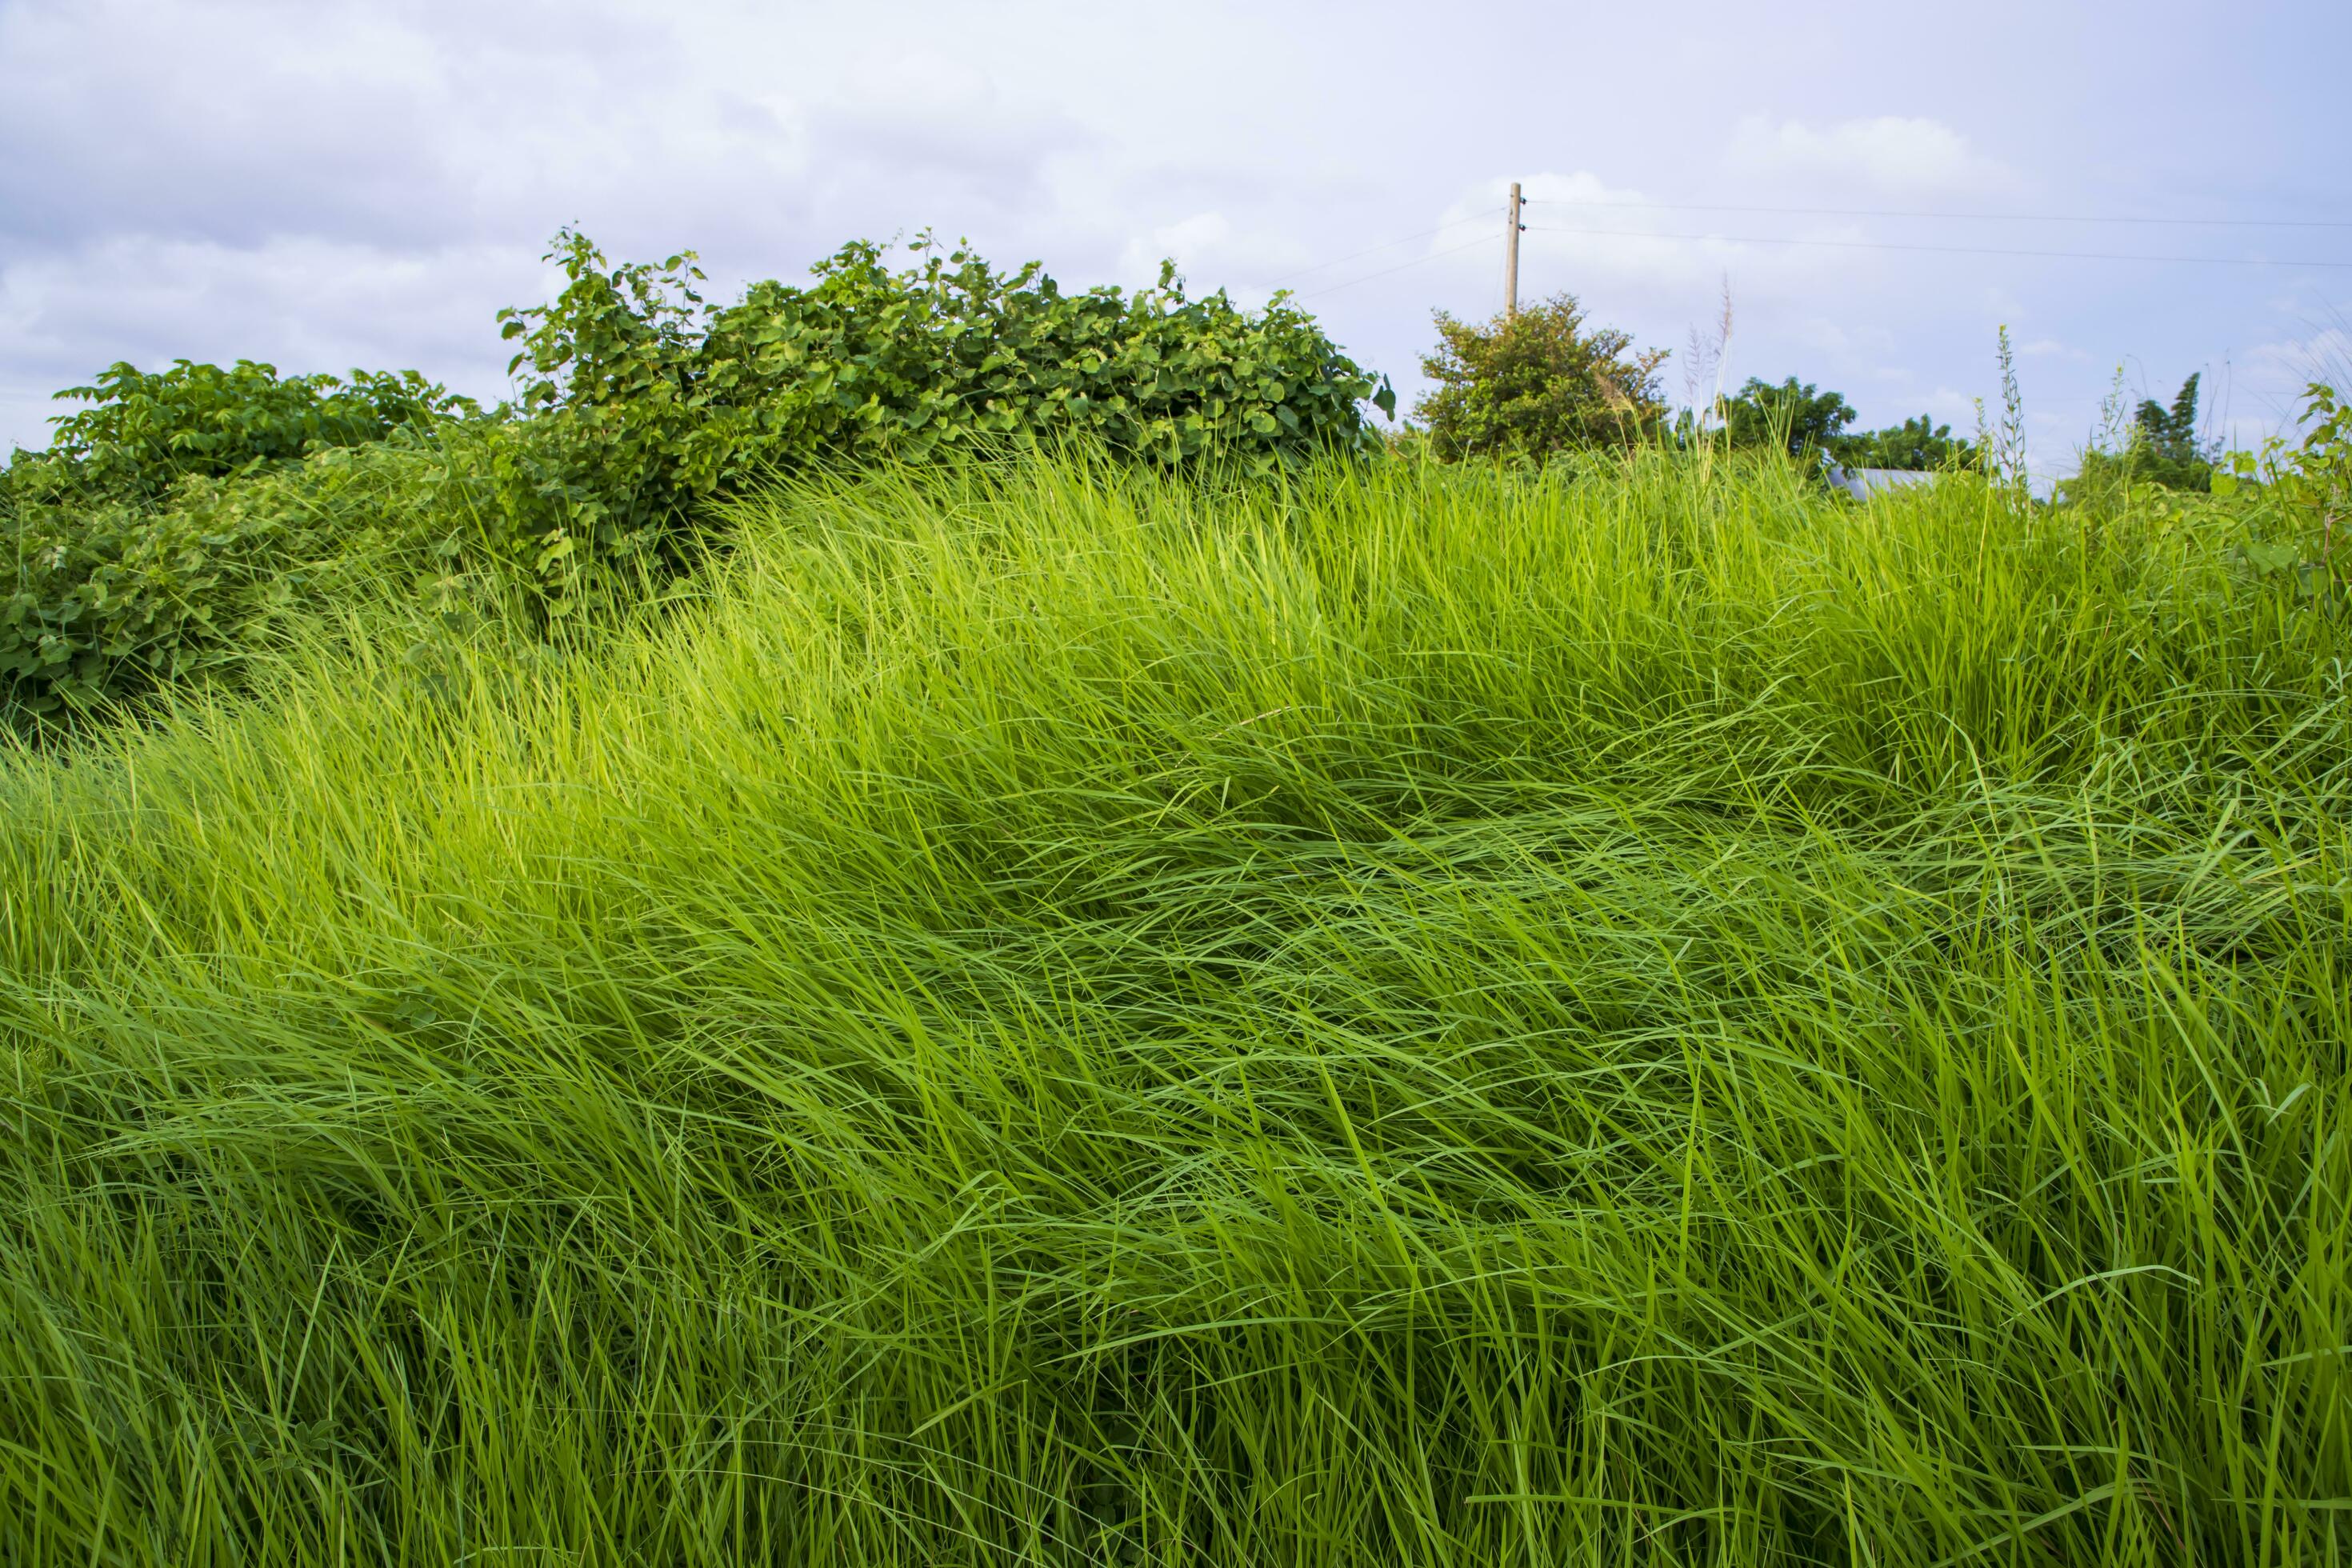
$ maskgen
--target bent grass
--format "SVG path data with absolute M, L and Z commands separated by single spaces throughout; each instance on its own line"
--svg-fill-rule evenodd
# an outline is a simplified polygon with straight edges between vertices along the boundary
M 797 488 L 741 510 L 740 547 L 694 605 L 558 658 L 435 644 L 384 617 L 291 651 L 258 704 L 204 702 L 63 754 L 1 759 L 0 1553 L 20 1562 L 2306 1563 L 2348 1554 L 2352 929 L 2344 626 L 2229 576 L 2222 544 L 2126 518 L 2090 549 L 1965 479 L 1846 508 L 1769 476 L 1640 461 L 1570 484 L 1517 484 L 1396 464 L 1227 492 L 1069 466 Z

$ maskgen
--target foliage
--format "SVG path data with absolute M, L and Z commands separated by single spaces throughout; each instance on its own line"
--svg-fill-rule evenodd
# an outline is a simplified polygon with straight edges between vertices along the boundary
M 52 717 L 232 669 L 294 607 L 326 604 L 389 552 L 437 584 L 486 574 L 527 589 L 532 615 L 558 619 L 695 557 L 694 524 L 711 502 L 766 478 L 826 464 L 925 459 L 1065 441 L 1094 442 L 1144 463 L 1265 474 L 1330 450 L 1377 451 L 1360 401 L 1393 409 L 1393 394 L 1344 357 L 1307 316 L 1283 301 L 1250 314 L 1220 294 L 1192 300 L 1167 270 L 1156 290 L 1064 293 L 1035 264 L 1002 275 L 968 251 L 919 243 L 920 266 L 892 273 L 876 246 L 854 243 L 820 266 L 809 289 L 763 281 L 723 310 L 704 303 L 692 256 L 615 267 L 585 237 L 565 231 L 552 252 L 568 281 L 551 304 L 499 313 L 529 371 L 519 406 L 487 413 L 412 373 L 290 376 L 247 361 L 226 369 L 184 361 L 152 375 L 122 363 L 70 394 L 91 405 L 60 422 L 47 453 L 17 453 L 0 482 L 0 711 Z
M 1415 403 L 1414 413 L 1426 426 L 1433 453 L 1444 462 L 1471 458 L 1515 458 L 1541 463 L 1567 452 L 1635 445 L 1655 435 L 1666 412 L 1658 375 L 1667 350 L 1633 351 L 1632 336 L 1618 328 L 1587 328 L 1583 311 L 1574 296 L 1560 292 L 1543 301 L 1482 324 L 1464 321 L 1441 310 L 1433 316 L 1441 344 L 1421 365 L 1434 387 Z
M 2306 387 L 2302 439 L 2295 443 L 2273 436 L 2258 452 L 2231 452 L 2210 476 L 2210 492 L 2246 529 L 2239 557 L 2257 577 L 2280 584 L 2302 598 L 2334 608 L 2340 605 L 2352 564 L 2347 563 L 2347 524 L 2352 524 L 2352 400 L 2329 384 L 2313 383 Z
M 2168 407 L 2150 398 L 2140 401 L 2120 442 L 2112 447 L 2095 445 L 2084 451 L 2077 474 L 2062 488 L 2063 499 L 2076 501 L 2111 496 L 2134 485 L 2150 485 L 2176 490 L 2202 492 L 2210 490 L 2221 454 L 2219 442 L 2201 440 L 2198 434 L 2199 391 L 2201 373 L 2189 374 Z
M 280 376 L 274 366 L 243 360 L 227 368 L 182 360 L 156 374 L 117 363 L 86 386 L 58 394 L 89 405 L 55 422 L 53 444 L 43 453 L 17 452 L 0 475 L 0 713 L 39 723 L 137 697 L 161 684 L 184 684 L 228 676 L 283 629 L 290 615 L 367 590 L 394 555 L 401 487 L 352 486 L 355 474 L 382 475 L 386 454 L 416 448 L 456 422 L 479 418 L 476 405 L 411 372 Z
M 1777 386 L 1751 376 L 1737 393 L 1722 400 L 1719 408 L 1723 426 L 1734 447 L 1776 447 L 1807 463 L 1817 463 L 1832 451 L 1857 412 L 1836 391 L 1821 392 L 1791 376 Z
M 1934 471 L 1973 467 L 1977 449 L 1969 440 L 1953 437 L 1948 424 L 1937 425 L 1925 414 L 1898 425 L 1874 431 L 1850 433 L 1832 439 L 1828 448 L 1835 462 L 1851 468 L 1876 468 L 1917 471 Z
M 2348 1557 L 2345 1346 L 2352 1343 L 2352 625 L 2250 584 L 2214 531 L 2135 510 L 2106 529 L 1988 526 L 1979 476 L 1885 497 L 1866 529 L 1819 491 L 1637 454 L 1569 485 L 1431 464 L 1336 464 L 1283 486 L 1208 488 L 1109 469 L 929 470 L 795 487 L 736 513 L 740 546 L 688 610 L 554 661 L 469 647 L 419 673 L 408 618 L 338 649 L 295 643 L 261 674 L 271 699 L 0 763 L 0 1561 L 28 1563 L 1559 1564 L 2322 1564 Z
M 2202 373 L 2193 373 L 2186 379 L 2168 409 L 2149 399 L 2141 401 L 2135 414 L 2135 430 L 2147 478 L 2170 489 L 2208 489 L 2212 462 L 2219 444 L 2200 441 L 2198 433 L 2199 386 Z
M 840 461 L 919 460 L 1075 438 L 1097 443 L 1120 455 L 1169 467 L 1213 462 L 1262 474 L 1325 451 L 1377 446 L 1359 406 L 1367 398 L 1392 407 L 1392 394 L 1342 355 L 1308 317 L 1281 300 L 1251 315 L 1220 293 L 1194 300 L 1166 267 L 1158 288 L 1129 295 L 1112 287 L 1066 295 L 1036 262 L 1002 274 L 969 250 L 918 241 L 919 265 L 893 273 L 875 244 L 854 242 L 817 266 L 806 289 L 764 280 L 724 310 L 703 302 L 693 255 L 614 268 L 586 237 L 567 230 L 552 253 L 570 280 L 554 304 L 501 312 L 506 335 L 522 340 L 515 363 L 531 368 L 522 404 L 550 423 L 549 449 L 588 493 L 630 494 L 634 505 L 597 522 L 593 541 L 606 551 L 643 542 L 665 520 L 764 477 Z
M 113 500 L 69 511 L 47 508 L 19 516 L 5 541 L 16 567 L 0 606 L 0 695 L 16 713 L 46 719 L 139 690 L 157 680 L 184 681 L 216 670 L 256 644 L 270 614 L 289 605 L 305 575 L 294 563 L 312 554 L 313 540 L 288 538 L 281 518 L 252 508 L 241 492 L 198 479 L 177 507 L 159 511 Z
M 301 460 L 230 478 L 190 474 L 153 505 L 116 499 L 75 506 L 24 505 L 0 521 L 0 710 L 43 723 L 141 697 L 157 688 L 230 679 L 284 636 L 298 617 L 330 605 L 405 592 L 443 610 L 498 594 L 497 583 L 531 580 L 528 542 L 545 531 L 548 501 L 532 488 L 515 426 L 449 425 L 433 437 L 415 433 L 355 447 L 319 447 Z
M 0 508 L 78 501 L 153 503 L 183 478 L 224 478 L 299 458 L 312 451 L 378 442 L 400 429 L 420 429 L 474 406 L 412 371 L 282 377 L 272 365 L 242 360 L 227 368 L 182 359 L 166 371 L 149 374 L 118 362 L 89 384 L 57 394 L 90 405 L 56 421 L 51 446 L 43 454 L 18 452 L 0 478 Z
M 1976 448 L 1969 441 L 1953 437 L 1949 425 L 1937 425 L 1926 415 L 1877 431 L 1851 431 L 1858 412 L 1837 392 L 1820 390 L 1791 376 L 1777 385 L 1752 376 L 1737 393 L 1718 402 L 1716 415 L 1733 446 L 1780 449 L 1808 466 L 1828 461 L 1848 468 L 1931 471 L 1973 465 Z

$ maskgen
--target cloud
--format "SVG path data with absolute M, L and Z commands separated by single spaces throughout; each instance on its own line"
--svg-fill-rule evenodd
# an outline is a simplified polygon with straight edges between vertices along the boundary
M 2259 344 L 2229 369 L 2221 395 L 2244 399 L 2279 427 L 2298 424 L 2309 384 L 2320 383 L 2352 391 L 2352 327 L 2340 322 Z
M 1246 305 L 1261 305 L 1273 290 L 1268 279 L 1305 258 L 1300 247 L 1287 238 L 1242 231 L 1222 210 L 1197 213 L 1129 239 L 1122 251 L 1118 268 L 1122 278 L 1155 281 L 1162 258 L 1174 260 L 1189 289 L 1196 284 L 1213 290 L 1223 280 L 1238 278 L 1255 280 L 1231 289 L 1234 297 Z
M 1711 318 L 1727 276 L 1740 299 L 1757 294 L 1780 300 L 1801 279 L 1819 277 L 1822 263 L 1792 258 L 1787 250 L 1707 235 L 1704 220 L 1662 208 L 1640 187 L 1612 184 L 1591 171 L 1538 173 L 1521 181 L 1528 232 L 1521 237 L 1521 298 L 1529 301 L 1565 289 L 1599 312 L 1673 301 L 1677 309 L 1694 300 Z M 1469 188 L 1440 216 L 1445 228 L 1427 241 L 1427 253 L 1447 257 L 1442 269 L 1452 276 L 1500 279 L 1504 204 L 1509 181 L 1495 180 Z M 1830 260 L 1832 269 L 1852 270 L 1851 256 Z
M 2162 211 L 2189 167 L 2271 170 L 2280 189 L 2325 205 L 2334 166 L 2275 150 L 2325 146 L 2323 118 L 2297 99 L 2298 133 L 2201 124 L 2189 159 L 2169 97 L 2098 104 L 2036 83 L 2080 76 L 1997 47 L 1983 28 L 1956 45 L 1930 17 L 1797 38 L 1776 15 L 1704 0 L 1696 12 L 1575 19 L 1528 0 L 1503 0 L 1516 58 L 1679 58 L 1671 112 L 1659 113 L 1655 74 L 1593 79 L 1571 93 L 1497 92 L 1489 74 L 1431 71 L 1425 30 L 1319 0 L 1289 8 L 1213 0 L 1181 16 L 1061 0 L 908 0 L 890 12 L 720 0 L 0 0 L 0 440 L 40 438 L 47 388 L 83 382 L 111 359 L 264 358 L 289 370 L 408 365 L 494 396 L 505 385 L 491 310 L 549 297 L 540 254 L 557 226 L 575 221 L 618 259 L 698 248 L 719 300 L 753 277 L 793 279 L 846 240 L 934 230 L 1007 266 L 1040 258 L 1066 287 L 1149 283 L 1171 253 L 1193 287 L 1255 302 L 1287 285 L 1354 357 L 1410 384 L 1436 306 L 1475 319 L 1502 304 L 1502 195 L 1515 174 L 1532 201 L 1520 265 L 1523 300 L 1572 291 L 1595 321 L 1678 351 L 1731 284 L 1737 312 L 1730 374 L 1800 377 L 1853 395 L 1871 423 L 1919 410 L 1885 404 L 1880 390 L 1991 384 L 1993 326 L 2007 321 L 2026 344 L 2082 343 L 2106 358 L 2021 353 L 2035 395 L 2095 398 L 2115 350 L 2188 366 L 2260 342 L 2240 381 L 2300 389 L 2299 346 L 2332 319 L 2325 278 L 2265 309 L 2283 280 L 2249 270 L 2137 269 L 1848 247 L 1881 243 L 2022 244 L 2003 226 L 1656 206 L 1711 200 L 1752 205 Z M 1936 118 L 1864 118 L 1883 101 L 1915 109 L 1963 88 L 1984 114 L 1983 145 Z M 1882 63 L 1910 42 L 1939 51 L 1937 81 L 1889 79 Z
M 1934 119 L 1886 116 L 1846 121 L 1818 127 L 1798 121 L 1750 116 L 1737 124 L 1725 162 L 1735 174 L 1862 185 L 1880 192 L 1927 194 L 1982 191 L 2011 184 L 2011 176 L 1999 163 L 1974 152 L 1963 135 Z
M 531 251 L 478 242 L 436 248 L 393 247 L 314 237 L 284 237 L 241 247 L 211 240 L 123 236 L 0 266 L 0 341 L 9 344 L 5 375 L 0 377 L 0 449 L 46 444 L 47 420 L 68 409 L 48 400 L 48 390 L 83 382 L 118 359 L 151 367 L 182 357 L 225 363 L 241 357 L 273 363 L 289 374 L 422 364 L 462 391 L 491 399 L 505 395 L 508 345 L 499 341 L 494 316 L 499 306 L 548 298 L 556 281 Z

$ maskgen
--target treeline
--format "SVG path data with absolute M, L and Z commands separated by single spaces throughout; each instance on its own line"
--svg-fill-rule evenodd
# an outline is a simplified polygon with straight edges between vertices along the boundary
M 1540 463 L 1577 451 L 1651 444 L 1690 447 L 1705 442 L 1748 451 L 1779 451 L 1815 466 L 1933 469 L 1976 468 L 1979 447 L 1924 415 L 1880 431 L 1853 431 L 1858 414 L 1842 395 L 1790 378 L 1778 384 L 1756 378 L 1697 408 L 1672 408 L 1660 377 L 1670 351 L 1635 348 L 1628 332 L 1591 324 L 1575 296 L 1560 292 L 1525 310 L 1480 323 L 1436 312 L 1439 345 L 1421 364 L 1433 387 L 1413 408 L 1433 453 L 1445 461 L 1474 458 Z
M 1855 429 L 1860 414 L 1843 395 L 1790 376 L 1777 383 L 1752 376 L 1737 389 L 1677 410 L 1669 404 L 1660 374 L 1669 351 L 1636 348 L 1628 332 L 1591 324 L 1575 296 L 1562 292 L 1515 314 L 1475 323 L 1437 312 L 1438 346 L 1421 364 L 1434 387 L 1413 408 L 1432 451 L 1447 461 L 1473 458 L 1541 463 L 1578 451 L 1647 444 L 1782 452 L 1806 467 L 1934 471 L 1982 470 L 1997 465 L 1989 437 L 1964 437 L 1924 414 L 1880 429 Z M 2169 405 L 2144 399 L 2126 416 L 2120 387 L 2110 396 L 2105 426 L 2084 451 L 2078 476 L 2059 491 L 2062 501 L 2105 498 L 2134 484 L 2195 492 L 2210 491 L 2221 444 L 2200 434 L 2200 374 L 2189 375 Z
M 961 459 L 1076 441 L 1144 466 L 1262 477 L 1336 455 L 1360 460 L 1408 449 L 1439 460 L 1543 467 L 1570 455 L 1652 447 L 1784 456 L 1814 475 L 1830 466 L 1972 472 L 2001 484 L 2013 462 L 1924 416 L 1865 432 L 1843 395 L 1797 380 L 1749 382 L 1700 408 L 1671 409 L 1659 383 L 1667 354 L 1590 321 L 1570 294 L 1481 324 L 1436 313 L 1437 349 L 1422 363 L 1432 384 L 1402 430 L 1383 434 L 1368 415 L 1396 412 L 1389 383 L 1354 363 L 1285 295 L 1251 312 L 1221 292 L 1193 298 L 1168 267 L 1153 289 L 1065 291 L 1034 262 L 1010 273 L 924 236 L 898 271 L 868 242 L 845 246 L 797 286 L 762 280 L 727 304 L 706 300 L 694 256 L 616 265 L 583 236 L 566 230 L 551 251 L 567 282 L 554 301 L 499 312 L 519 381 L 515 400 L 487 408 L 412 372 L 284 376 L 269 364 L 117 366 L 59 396 L 79 403 L 42 453 L 16 451 L 0 477 L 0 721 L 33 731 L 182 684 L 228 679 L 296 618 L 372 595 L 403 595 L 462 629 L 489 616 L 544 629 L 612 596 L 639 596 L 702 556 L 726 500 L 780 476 L 845 464 Z M 2216 468 L 2221 453 L 2197 437 L 2197 377 L 2167 406 L 2144 402 L 2119 437 L 2093 451 L 2062 500 L 2108 507 L 2149 484 L 2196 492 L 2260 479 L 2273 500 L 2341 483 L 2341 421 L 2329 402 L 2312 426 L 2337 441 Z

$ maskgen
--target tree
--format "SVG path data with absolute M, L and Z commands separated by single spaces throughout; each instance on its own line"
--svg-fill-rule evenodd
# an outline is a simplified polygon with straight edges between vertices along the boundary
M 2060 487 L 2061 499 L 2077 502 L 2118 492 L 2132 484 L 2153 484 L 2171 489 L 2210 491 L 2220 443 L 2200 440 L 2197 432 L 2201 372 L 2189 375 L 2168 407 L 2150 398 L 2140 401 L 2119 444 L 2109 449 L 2114 438 L 2112 426 L 2105 441 L 2084 452 L 2077 474 Z
M 2201 443 L 2197 435 L 2199 393 L 2201 372 L 2188 376 L 2168 409 L 2151 399 L 2143 400 L 2136 410 L 2129 450 L 2135 477 L 2172 489 L 2209 490 L 2218 443 Z
M 1857 417 L 1856 411 L 1836 391 L 1821 392 L 1791 376 L 1777 387 L 1753 376 L 1720 406 L 1725 427 L 1733 446 L 1778 447 L 1795 458 L 1832 452 L 1847 426 Z
M 1512 315 L 1498 316 L 1483 324 L 1463 321 L 1442 310 L 1434 313 L 1441 344 L 1421 365 L 1436 387 L 1418 400 L 1413 413 L 1427 425 L 1431 445 L 1440 458 L 1523 457 L 1539 462 L 1561 451 L 1629 446 L 1654 431 L 1666 410 L 1657 374 L 1668 351 L 1633 351 L 1631 335 L 1614 328 L 1588 328 L 1577 299 L 1564 291 Z
M 1934 470 L 1954 466 L 1972 466 L 1976 459 L 1975 447 L 1968 439 L 1953 437 L 1948 424 L 1938 426 L 1925 414 L 1895 426 L 1835 437 L 1828 447 L 1832 458 L 1843 466 L 1853 468 L 1884 468 L 1907 470 Z

